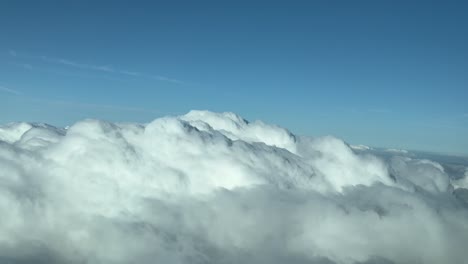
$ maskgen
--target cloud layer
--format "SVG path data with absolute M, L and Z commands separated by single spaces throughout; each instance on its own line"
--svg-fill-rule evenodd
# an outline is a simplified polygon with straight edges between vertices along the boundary
M 203 111 L 192 111 L 184 116 L 159 118 L 148 124 L 119 124 L 93 120 L 83 120 L 66 129 L 40 124 L 15 123 L 0 127 L 0 231 L 0 262 L 23 263 L 466 263 L 468 258 L 468 213 L 467 176 L 455 179 L 439 163 L 391 152 L 391 156 L 383 158 L 372 154 L 365 149 L 354 150 L 342 140 L 332 137 L 299 137 L 282 128 L 258 121 L 249 122 L 232 113 L 215 113 Z

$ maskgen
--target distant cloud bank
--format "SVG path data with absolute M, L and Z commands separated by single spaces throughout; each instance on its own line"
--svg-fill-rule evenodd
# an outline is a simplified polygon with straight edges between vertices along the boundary
M 95 120 L 84 120 L 64 129 L 44 124 L 14 123 L 0 126 L 0 209 L 3 213 L 0 219 L 0 263 L 464 263 L 468 257 L 468 189 L 466 167 L 456 167 L 466 173 L 455 176 L 438 162 L 408 156 L 406 151 L 389 149 L 385 158 L 371 153 L 372 148 L 363 145 L 351 146 L 334 137 L 300 137 L 283 128 L 258 121 L 250 122 L 233 113 L 215 113 L 204 111 L 192 111 L 184 116 L 159 118 L 148 124 L 111 123 Z

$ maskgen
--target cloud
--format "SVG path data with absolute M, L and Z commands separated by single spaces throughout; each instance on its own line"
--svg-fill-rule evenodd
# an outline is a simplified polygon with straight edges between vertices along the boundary
M 372 108 L 367 110 L 370 112 L 382 114 L 385 114 L 392 113 L 392 110 L 388 109 L 376 108 Z
M 92 70 L 108 72 L 116 72 L 116 70 L 115 70 L 109 66 L 99 66 L 87 64 L 80 63 L 68 60 L 67 59 L 53 58 L 45 56 L 40 56 L 39 58 L 46 62 L 64 65 L 73 67 L 78 68 Z
M 140 107 L 126 106 L 121 105 L 97 104 L 82 102 L 71 101 L 63 100 L 59 100 L 47 99 L 31 97 L 27 97 L 22 99 L 30 103 L 38 103 L 42 105 L 47 105 L 62 106 L 79 109 L 90 109 L 111 110 L 115 111 L 138 112 L 143 112 L 155 114 L 161 114 L 161 111 L 153 109 L 149 109 Z
M 402 149 L 397 149 L 389 148 L 391 149 L 386 149 L 383 151 L 397 153 L 402 154 L 406 154 L 410 153 L 406 150 Z
M 363 150 L 356 152 L 341 140 L 330 136 L 313 138 L 297 136 L 283 128 L 258 121 L 250 122 L 235 114 L 194 111 L 182 116 L 159 118 L 147 124 L 110 123 L 97 120 L 83 120 L 66 129 L 41 124 L 15 123 L 0 127 L 0 210 L 5 213 L 0 220 L 0 259 L 14 263 L 33 263 L 37 260 L 46 263 L 349 263 L 464 263 L 468 256 L 465 248 L 468 241 L 468 204 L 463 198 L 462 180 L 454 187 L 451 177 L 440 164 L 432 161 L 398 156 L 380 158 Z M 458 195 L 451 194 L 455 187 Z
M 8 93 L 16 95 L 21 95 L 22 93 L 20 91 L 12 89 L 2 86 L 0 86 L 0 92 Z
M 14 65 L 14 66 L 22 68 L 22 69 L 31 70 L 35 67 L 32 66 L 32 64 L 26 63 L 22 63 L 12 62 L 14 63 L 10 63 L 10 65 Z
M 139 107 L 123 106 L 116 105 L 100 104 L 94 104 L 88 103 L 76 102 L 61 100 L 45 100 L 37 99 L 35 100 L 45 102 L 51 104 L 64 105 L 79 108 L 85 108 L 104 109 L 115 110 L 124 111 L 143 112 L 156 113 L 160 113 L 160 112 L 156 110 L 152 110 L 144 108 Z
M 156 80 L 182 84 L 183 82 L 179 80 L 157 75 L 153 75 L 140 72 L 128 71 L 126 70 L 116 69 L 111 66 L 105 65 L 97 65 L 85 64 L 65 59 L 53 58 L 45 56 L 39 56 L 43 61 L 58 64 L 64 65 L 68 66 L 87 70 L 98 71 L 109 73 L 124 75 L 138 77 L 142 77 Z
M 372 148 L 368 146 L 360 144 L 361 145 L 350 145 L 350 146 L 353 150 L 360 151 L 365 151 L 372 150 Z
M 14 57 L 19 57 L 28 59 L 39 60 L 48 63 L 70 67 L 79 69 L 84 70 L 100 72 L 118 75 L 127 76 L 138 77 L 142 78 L 181 84 L 185 83 L 180 80 L 166 77 L 158 75 L 149 74 L 141 72 L 131 71 L 122 69 L 118 69 L 108 65 L 97 65 L 82 63 L 67 59 L 61 58 L 57 58 L 46 56 L 38 56 L 25 54 L 14 51 L 10 51 L 9 54 Z
M 31 64 L 24 63 L 20 64 L 17 65 L 25 69 L 29 70 L 33 69 L 33 66 Z

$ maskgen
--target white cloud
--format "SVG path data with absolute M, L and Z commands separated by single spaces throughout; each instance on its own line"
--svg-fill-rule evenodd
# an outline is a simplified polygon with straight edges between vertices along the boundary
M 376 108 L 372 108 L 367 110 L 370 112 L 383 114 L 387 114 L 392 112 L 392 110 L 388 109 Z
M 166 77 L 157 75 L 148 74 L 139 72 L 117 69 L 111 66 L 105 65 L 94 65 L 81 63 L 65 59 L 46 57 L 48 56 L 40 56 L 41 59 L 46 62 L 64 65 L 77 68 L 88 70 L 98 71 L 116 74 L 131 76 L 136 77 L 140 77 L 157 80 L 181 84 L 183 82 L 179 80 Z
M 157 75 L 140 72 L 126 70 L 122 69 L 118 69 L 114 67 L 107 65 L 99 65 L 89 64 L 78 62 L 72 60 L 61 58 L 57 58 L 46 56 L 37 56 L 20 53 L 13 51 L 9 51 L 9 54 L 14 57 L 19 57 L 27 59 L 38 60 L 48 63 L 60 65 L 79 69 L 99 72 L 103 72 L 122 76 L 123 75 L 143 78 L 174 83 L 183 84 L 184 82 L 180 80 Z M 29 64 L 23 64 L 21 65 L 31 65 Z M 31 69 L 31 67 L 28 68 Z
M 16 95 L 21 95 L 21 92 L 17 90 L 12 89 L 2 86 L 0 86 L 0 92 L 8 93 Z
M 77 68 L 92 70 L 110 72 L 117 72 L 112 67 L 108 66 L 96 65 L 86 64 L 80 63 L 65 59 L 57 58 L 53 58 L 46 56 L 40 56 L 40 57 L 43 61 L 58 64 L 60 64 Z
M 466 168 L 464 173 L 464 177 L 462 177 L 453 181 L 453 186 L 456 188 L 463 188 L 468 189 L 468 168 Z
M 468 257 L 465 247 L 468 241 L 468 206 L 451 194 L 452 183 L 441 165 L 431 161 L 396 156 L 386 161 L 365 152 L 357 154 L 343 141 L 333 137 L 308 138 L 294 135 L 285 129 L 258 121 L 249 122 L 232 113 L 220 114 L 202 111 L 193 111 L 184 116 L 159 118 L 148 124 L 121 124 L 85 119 L 64 130 L 41 124 L 18 123 L 0 127 L 0 210 L 5 213 L 0 220 L 0 262 L 23 263 L 158 263 L 367 263 L 460 263 L 464 263 Z
M 410 153 L 406 150 L 402 149 L 394 149 L 390 148 L 392 149 L 387 149 L 384 151 L 389 152 L 402 154 L 406 154 Z
M 15 64 L 25 69 L 29 70 L 33 69 L 33 66 L 30 64 L 25 63 L 21 63 L 19 64 Z
M 350 145 L 351 148 L 355 150 L 363 151 L 372 150 L 372 148 L 368 146 L 364 145 Z
M 102 104 L 96 104 L 81 102 L 77 102 L 62 100 L 55 100 L 35 98 L 30 98 L 30 101 L 42 103 L 46 104 L 59 105 L 70 106 L 68 107 L 87 109 L 103 109 L 119 111 L 138 112 L 143 112 L 156 114 L 161 112 L 153 109 L 148 109 L 139 107 L 125 106 L 116 105 Z

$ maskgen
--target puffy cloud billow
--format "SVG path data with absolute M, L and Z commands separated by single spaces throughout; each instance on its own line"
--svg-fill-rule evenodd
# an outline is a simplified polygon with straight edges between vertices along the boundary
M 159 118 L 148 124 L 112 123 L 95 120 L 84 120 L 64 129 L 42 124 L 15 123 L 0 127 L 0 263 L 293 263 L 468 263 L 468 173 L 455 178 L 439 163 L 393 151 L 383 158 L 366 148 L 354 149 L 341 140 L 333 137 L 303 137 L 295 135 L 285 129 L 258 121 L 249 122 L 234 114 L 193 111 L 183 116 Z

